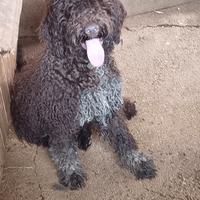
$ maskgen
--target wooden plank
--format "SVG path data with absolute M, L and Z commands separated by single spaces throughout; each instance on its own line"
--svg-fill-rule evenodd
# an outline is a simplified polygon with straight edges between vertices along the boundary
M 4 153 L 5 151 L 5 147 L 3 138 L 2 134 L 3 135 L 0 127 L 0 181 L 2 179 L 3 173 L 4 158 L 5 157 Z
M 8 77 L 9 77 L 8 73 L 6 73 L 5 69 L 10 67 L 9 63 L 7 61 L 9 60 L 4 58 L 6 57 L 4 56 L 6 55 L 2 56 L 0 54 L 0 82 L 1 94 L 4 102 L 6 102 L 6 104 L 5 108 L 6 112 L 9 112 L 9 107 L 10 99 L 9 90 Z M 9 57 L 9 55 L 6 56 L 7 57 Z
M 0 117 L 0 125 L 2 136 L 2 137 L 4 140 L 5 141 L 8 129 L 9 124 L 8 119 L 7 113 L 6 110 L 5 103 L 3 97 L 1 87 L 0 90 L 0 114 L 1 112 Z
M 16 65 L 16 56 L 17 46 L 19 27 L 20 16 L 22 7 L 22 0 L 16 0 L 12 1 L 4 0 L 0 0 L 0 182 L 2 175 L 2 168 L 4 159 L 5 147 L 4 143 L 6 138 L 10 121 L 10 102 L 9 87 L 12 82 Z

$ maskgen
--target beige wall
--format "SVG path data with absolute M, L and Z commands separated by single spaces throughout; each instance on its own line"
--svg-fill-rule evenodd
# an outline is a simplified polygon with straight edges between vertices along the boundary
M 23 0 L 23 4 L 21 17 L 20 24 L 20 33 L 19 31 L 20 36 L 31 36 L 37 34 L 37 29 L 40 23 L 42 17 L 45 11 L 45 0 Z

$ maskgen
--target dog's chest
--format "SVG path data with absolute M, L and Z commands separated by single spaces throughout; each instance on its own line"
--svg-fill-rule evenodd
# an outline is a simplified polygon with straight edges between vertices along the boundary
M 86 123 L 90 122 L 94 120 L 102 124 L 106 125 L 106 119 L 110 116 L 111 116 L 113 112 L 120 109 L 121 105 L 123 104 L 123 100 L 121 94 L 121 82 L 119 78 L 115 75 L 111 75 L 104 66 L 99 68 L 98 68 L 96 72 L 98 76 L 100 79 L 100 83 L 98 87 L 94 89 L 92 89 L 84 90 L 81 95 L 80 102 L 80 126 L 82 126 Z

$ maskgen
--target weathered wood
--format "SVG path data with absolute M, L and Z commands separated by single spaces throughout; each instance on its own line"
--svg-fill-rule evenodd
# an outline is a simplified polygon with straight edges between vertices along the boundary
M 5 142 L 6 136 L 10 122 L 10 102 L 9 87 L 12 82 L 15 68 L 16 66 L 16 58 L 17 46 L 19 26 L 20 17 L 22 5 L 22 0 L 9 1 L 7 0 L 1 0 L 0 3 L 0 179 L 1 181 L 3 170 L 4 157 L 5 147 Z

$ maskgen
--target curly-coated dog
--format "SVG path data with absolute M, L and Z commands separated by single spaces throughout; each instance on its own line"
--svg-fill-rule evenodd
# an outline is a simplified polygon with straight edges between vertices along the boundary
M 116 67 L 115 62 L 112 56 L 114 45 L 119 43 L 121 30 L 126 13 L 121 3 L 117 0 L 50 0 L 48 7 L 47 14 L 41 25 L 41 37 L 46 44 L 46 48 L 43 56 L 38 64 L 24 69 L 20 72 L 16 73 L 14 83 L 12 94 L 11 111 L 17 136 L 21 139 L 25 139 L 29 143 L 47 146 L 49 152 L 52 159 L 57 167 L 60 183 L 72 189 L 77 189 L 83 187 L 87 178 L 86 174 L 80 162 L 78 154 L 78 147 L 82 149 L 86 150 L 90 143 L 91 130 L 93 126 L 98 128 L 103 136 L 108 140 L 115 151 L 124 167 L 130 170 L 138 179 L 151 178 L 156 175 L 156 171 L 153 161 L 142 153 L 138 151 L 136 143 L 128 129 L 125 121 L 124 111 L 127 118 L 131 118 L 135 112 L 133 104 L 128 101 L 123 101 L 121 92 L 122 88 L 122 83 L 119 71 Z

